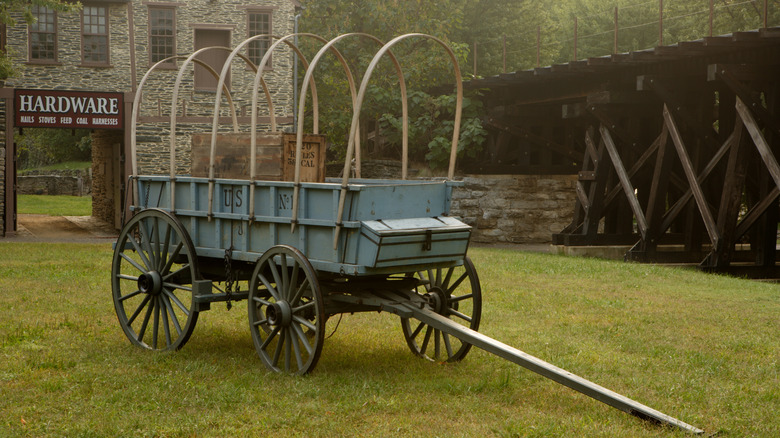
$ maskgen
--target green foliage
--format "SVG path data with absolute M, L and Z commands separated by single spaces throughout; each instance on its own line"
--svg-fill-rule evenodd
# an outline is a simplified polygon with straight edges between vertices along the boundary
M 409 1 L 375 1 L 363 2 L 327 0 L 302 2 L 306 8 L 301 21 L 302 31 L 318 34 L 329 39 L 341 34 L 352 32 L 366 32 L 386 42 L 402 34 L 419 32 L 433 35 L 448 44 L 456 54 L 459 63 L 464 62 L 468 54 L 468 45 L 452 43 L 452 35 L 462 27 L 465 0 Z M 327 133 L 331 142 L 331 158 L 343 159 L 352 118 L 352 101 L 343 68 L 331 56 L 318 66 L 315 75 L 320 106 L 321 131 Z M 392 51 L 399 61 L 408 90 L 428 90 L 444 84 L 452 84 L 454 80 L 451 63 L 443 49 L 432 41 L 421 38 L 412 38 L 396 44 Z M 373 73 L 361 111 L 361 126 L 365 128 L 371 122 L 384 119 L 386 113 L 400 112 L 399 79 L 390 59 L 387 55 L 379 63 Z M 356 36 L 338 42 L 336 47 L 348 59 L 358 87 L 367 66 L 381 45 L 367 38 Z M 308 44 L 304 39 L 303 44 L 312 53 L 319 49 L 319 44 Z M 416 114 L 428 114 L 428 108 L 419 108 Z M 431 121 L 426 119 L 414 123 L 421 126 Z M 432 136 L 423 144 L 427 144 L 437 136 Z M 416 102 L 410 102 L 412 108 Z
M 432 169 L 442 169 L 447 167 L 450 159 L 456 101 L 456 97 L 453 93 L 434 97 L 422 91 L 413 91 L 409 96 L 410 115 L 409 130 L 409 150 L 410 160 L 420 162 L 427 161 Z M 481 150 L 488 132 L 482 127 L 481 116 L 483 109 L 482 101 L 467 97 L 463 99 L 462 121 L 457 156 L 458 160 L 476 157 Z M 379 120 L 381 132 L 389 144 L 400 150 L 402 142 L 402 118 L 399 108 L 396 113 L 384 113 Z
M 82 6 L 80 2 L 73 2 L 65 0 L 3 0 L 0 4 L 0 23 L 9 26 L 14 26 L 16 23 L 15 14 L 21 14 L 23 21 L 28 24 L 34 23 L 35 19 L 32 13 L 32 6 L 44 6 L 59 12 L 71 12 L 80 10 Z M 0 51 L 0 80 L 16 75 L 18 72 L 11 58 L 7 53 Z
M 20 169 L 34 168 L 67 161 L 85 161 L 90 159 L 92 146 L 90 132 L 86 129 L 72 130 L 44 128 L 27 128 L 20 134 L 15 135 L 19 157 Z

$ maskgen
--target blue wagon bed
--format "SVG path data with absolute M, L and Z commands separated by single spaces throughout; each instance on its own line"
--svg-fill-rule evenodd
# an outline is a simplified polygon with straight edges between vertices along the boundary
M 189 235 L 198 255 L 222 259 L 226 248 L 231 247 L 233 260 L 255 262 L 267 249 L 277 245 L 289 245 L 301 250 L 317 271 L 357 276 L 409 272 L 423 269 L 461 264 L 468 246 L 471 227 L 449 216 L 453 187 L 463 184 L 448 180 L 427 181 L 351 179 L 346 189 L 345 206 L 342 216 L 338 216 L 341 182 L 301 183 L 298 215 L 295 231 L 292 226 L 294 183 L 282 181 L 217 180 L 214 184 L 215 201 L 212 213 L 208 213 L 209 182 L 207 178 L 177 177 L 175 187 L 175 206 L 171 207 L 170 178 L 163 176 L 142 176 L 136 179 L 139 192 L 148 194 L 152 202 L 140 208 L 157 208 L 174 212 Z M 249 203 L 250 185 L 254 185 L 253 203 Z
M 257 67 L 246 59 L 249 68 L 256 72 L 253 92 L 249 156 L 242 168 L 249 170 L 245 178 L 219 177 L 214 173 L 219 134 L 218 119 L 222 91 L 227 96 L 237 134 L 235 108 L 225 82 L 232 61 L 249 43 L 266 35 L 249 38 L 232 50 L 218 78 L 207 175 L 176 175 L 176 102 L 185 69 L 205 50 L 230 50 L 222 47 L 202 49 L 189 56 L 162 60 L 148 71 L 140 83 L 134 102 L 131 137 L 133 175 L 130 179 L 132 201 L 115 247 L 111 270 L 112 296 L 119 323 L 128 339 L 145 350 L 179 350 L 191 336 L 200 313 L 221 302 L 246 301 L 249 328 L 257 354 L 269 370 L 302 375 L 313 370 L 322 352 L 326 322 L 333 314 L 382 311 L 399 315 L 402 335 L 413 354 L 437 362 L 460 362 L 474 345 L 635 416 L 700 433 L 696 428 L 479 333 L 483 297 L 477 272 L 467 253 L 472 228 L 449 214 L 453 190 L 462 184 L 453 180 L 462 100 L 461 78 L 455 54 L 444 42 L 424 34 L 406 34 L 385 44 L 365 34 L 346 34 L 329 41 L 302 33 L 325 43 L 308 65 L 301 90 L 294 158 L 294 176 L 269 180 L 257 176 L 257 101 L 265 65 L 277 45 L 290 44 L 295 35 L 275 39 Z M 428 38 L 443 47 L 453 64 L 457 93 L 452 146 L 448 178 L 424 180 L 407 180 L 407 112 L 404 76 L 390 48 L 406 38 Z M 310 88 L 317 132 L 316 94 L 311 72 L 325 53 L 334 53 L 343 65 L 353 98 L 353 114 L 342 178 L 307 181 L 301 175 L 303 118 L 307 92 Z M 393 61 L 400 83 L 403 119 L 402 176 L 396 180 L 361 179 L 357 130 L 361 104 L 373 69 L 385 54 Z M 176 59 L 183 59 L 172 95 L 169 175 L 138 175 L 136 156 L 136 121 L 145 83 L 152 72 Z M 356 92 L 350 70 L 334 45 L 344 38 L 367 38 L 381 44 Z M 270 94 L 264 89 L 271 118 L 271 136 L 278 134 Z M 351 178 L 353 156 L 356 161 L 356 178 Z

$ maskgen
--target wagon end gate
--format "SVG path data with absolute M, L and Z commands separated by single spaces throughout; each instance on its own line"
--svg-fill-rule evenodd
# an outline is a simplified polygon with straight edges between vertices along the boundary
M 507 360 L 608 405 L 645 420 L 678 428 L 696 434 L 704 434 L 703 430 L 651 408 L 542 360 L 471 329 L 435 312 L 426 306 L 417 305 L 410 300 L 387 300 L 380 305 L 382 309 L 396 314 L 404 318 L 414 318 L 427 325 L 457 338 L 463 342 L 474 346 Z

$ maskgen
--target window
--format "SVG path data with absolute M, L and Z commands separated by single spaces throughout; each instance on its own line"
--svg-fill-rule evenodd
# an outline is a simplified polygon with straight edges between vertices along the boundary
M 94 6 L 84 5 L 82 13 L 82 59 L 84 64 L 96 64 L 109 65 L 108 25 L 107 8 L 102 6 Z
M 56 62 L 57 46 L 56 30 L 57 32 L 56 13 L 54 10 L 41 6 L 33 5 L 31 11 L 35 19 L 33 23 L 29 25 L 29 61 L 34 62 Z
M 260 35 L 264 34 L 271 35 L 271 13 L 267 11 L 248 11 L 248 38 L 256 35 Z M 266 39 L 261 39 L 250 42 L 248 48 L 248 57 L 254 64 L 258 65 L 267 51 L 270 45 L 270 38 Z M 271 66 L 267 63 L 266 68 Z
M 153 64 L 168 57 L 172 56 L 176 53 L 175 38 L 175 9 L 171 8 L 153 7 L 149 7 L 149 43 L 150 63 Z

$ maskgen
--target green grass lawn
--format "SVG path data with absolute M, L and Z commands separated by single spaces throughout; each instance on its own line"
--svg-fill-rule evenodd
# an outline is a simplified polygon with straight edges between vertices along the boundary
M 416 358 L 406 348 L 397 317 L 386 314 L 345 315 L 334 335 L 327 339 L 317 368 L 306 378 L 268 373 L 255 354 L 248 328 L 245 302 L 228 311 L 222 303 L 201 314 L 193 336 L 180 352 L 155 355 L 132 346 L 117 323 L 110 292 L 111 245 L 10 243 L 0 244 L 0 436 L 163 436 L 167 437 L 292 436 L 336 436 L 663 437 L 688 435 L 645 422 L 479 350 L 474 350 L 459 364 L 439 365 Z M 780 437 L 780 335 L 780 286 L 664 267 L 472 247 L 470 253 L 479 271 L 484 298 L 481 332 L 649 406 L 722 437 Z M 327 335 L 335 329 L 337 317 L 327 323 Z
M 17 200 L 17 212 L 20 214 L 44 214 L 52 216 L 91 216 L 92 212 L 92 200 L 91 196 L 85 196 L 81 197 L 77 196 L 51 195 L 18 195 Z

